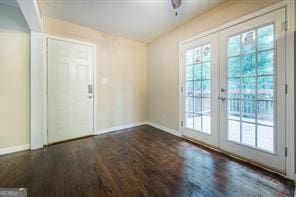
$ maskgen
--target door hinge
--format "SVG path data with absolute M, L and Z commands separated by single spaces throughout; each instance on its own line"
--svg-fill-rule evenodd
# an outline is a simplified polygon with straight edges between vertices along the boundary
M 46 39 L 46 53 L 48 53 L 48 39 Z
M 181 86 L 181 87 L 180 90 L 181 88 L 181 93 L 183 93 L 183 86 Z
M 283 21 L 282 24 L 282 31 L 287 31 L 288 27 L 288 21 L 286 20 L 287 21 Z
M 183 126 L 183 121 L 181 121 L 181 126 Z
M 288 148 L 286 146 L 285 148 L 285 157 L 287 157 L 288 152 Z
M 285 84 L 285 94 L 289 93 L 288 92 L 288 84 Z

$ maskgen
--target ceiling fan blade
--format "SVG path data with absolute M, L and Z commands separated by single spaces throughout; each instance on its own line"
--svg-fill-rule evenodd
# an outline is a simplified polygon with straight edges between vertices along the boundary
M 172 5 L 174 9 L 178 9 L 181 5 L 182 0 L 171 0 Z

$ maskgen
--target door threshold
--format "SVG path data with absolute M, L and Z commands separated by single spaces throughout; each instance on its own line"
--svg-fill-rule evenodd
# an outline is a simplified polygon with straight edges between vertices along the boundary
M 92 134 L 93 135 L 88 135 L 75 138 L 68 139 L 55 142 L 51 143 L 49 143 L 45 146 L 48 146 L 58 144 L 64 143 L 77 140 L 86 138 L 95 136 Z
M 285 173 L 282 172 L 264 165 L 251 160 L 247 159 L 235 154 L 222 150 L 217 147 L 208 144 L 195 139 L 191 138 L 187 136 L 182 135 L 182 138 L 191 142 L 198 145 L 211 150 L 222 154 L 228 157 L 240 162 L 251 166 L 252 167 L 258 168 L 265 171 L 269 171 L 268 172 L 273 174 L 274 175 L 280 176 L 288 180 L 291 180 L 287 178 Z M 294 181 L 294 180 L 291 181 L 295 182 Z

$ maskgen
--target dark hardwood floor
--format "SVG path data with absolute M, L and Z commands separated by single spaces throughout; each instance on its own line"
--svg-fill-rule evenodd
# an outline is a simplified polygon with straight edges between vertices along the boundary
M 142 126 L 107 134 L 76 140 L 49 146 L 42 150 L 21 152 L 0 157 L 0 187 L 27 187 L 29 196 L 45 197 L 50 196 L 154 196 L 232 196 L 236 197 L 251 196 L 294 196 L 294 183 L 279 176 L 228 157 L 222 154 L 202 147 L 149 126 Z

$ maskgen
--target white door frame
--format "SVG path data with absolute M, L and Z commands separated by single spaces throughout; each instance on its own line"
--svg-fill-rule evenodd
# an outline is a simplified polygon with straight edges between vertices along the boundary
M 96 73 L 96 45 L 92 43 L 85 42 L 67 38 L 63 37 L 46 34 L 44 38 L 45 38 L 45 46 L 46 50 L 45 61 L 43 72 L 43 87 L 44 91 L 43 98 L 44 98 L 43 105 L 43 129 L 43 144 L 46 145 L 48 144 L 48 92 L 48 72 L 47 74 L 48 68 L 48 55 L 47 50 L 48 44 L 48 39 L 52 39 L 66 42 L 88 46 L 92 48 L 93 52 L 93 90 L 94 94 L 93 97 L 94 101 L 93 108 L 93 133 L 91 134 L 95 135 L 95 132 L 97 127 L 96 123 L 97 111 L 97 89 L 96 80 L 97 82 Z
M 229 22 L 193 37 L 183 41 L 179 42 L 179 131 L 182 131 L 182 127 L 183 117 L 182 113 L 183 109 L 182 101 L 183 97 L 183 72 L 183 51 L 182 49 L 184 44 L 217 32 L 252 19 L 282 8 L 285 8 L 287 17 L 286 46 L 286 82 L 288 86 L 286 98 L 286 144 L 287 149 L 286 166 L 286 174 L 283 175 L 290 179 L 295 180 L 295 126 L 294 119 L 295 115 L 294 104 L 294 81 L 295 83 L 294 75 L 294 42 L 295 20 L 294 18 L 295 14 L 295 1 L 285 0 L 255 12 Z

